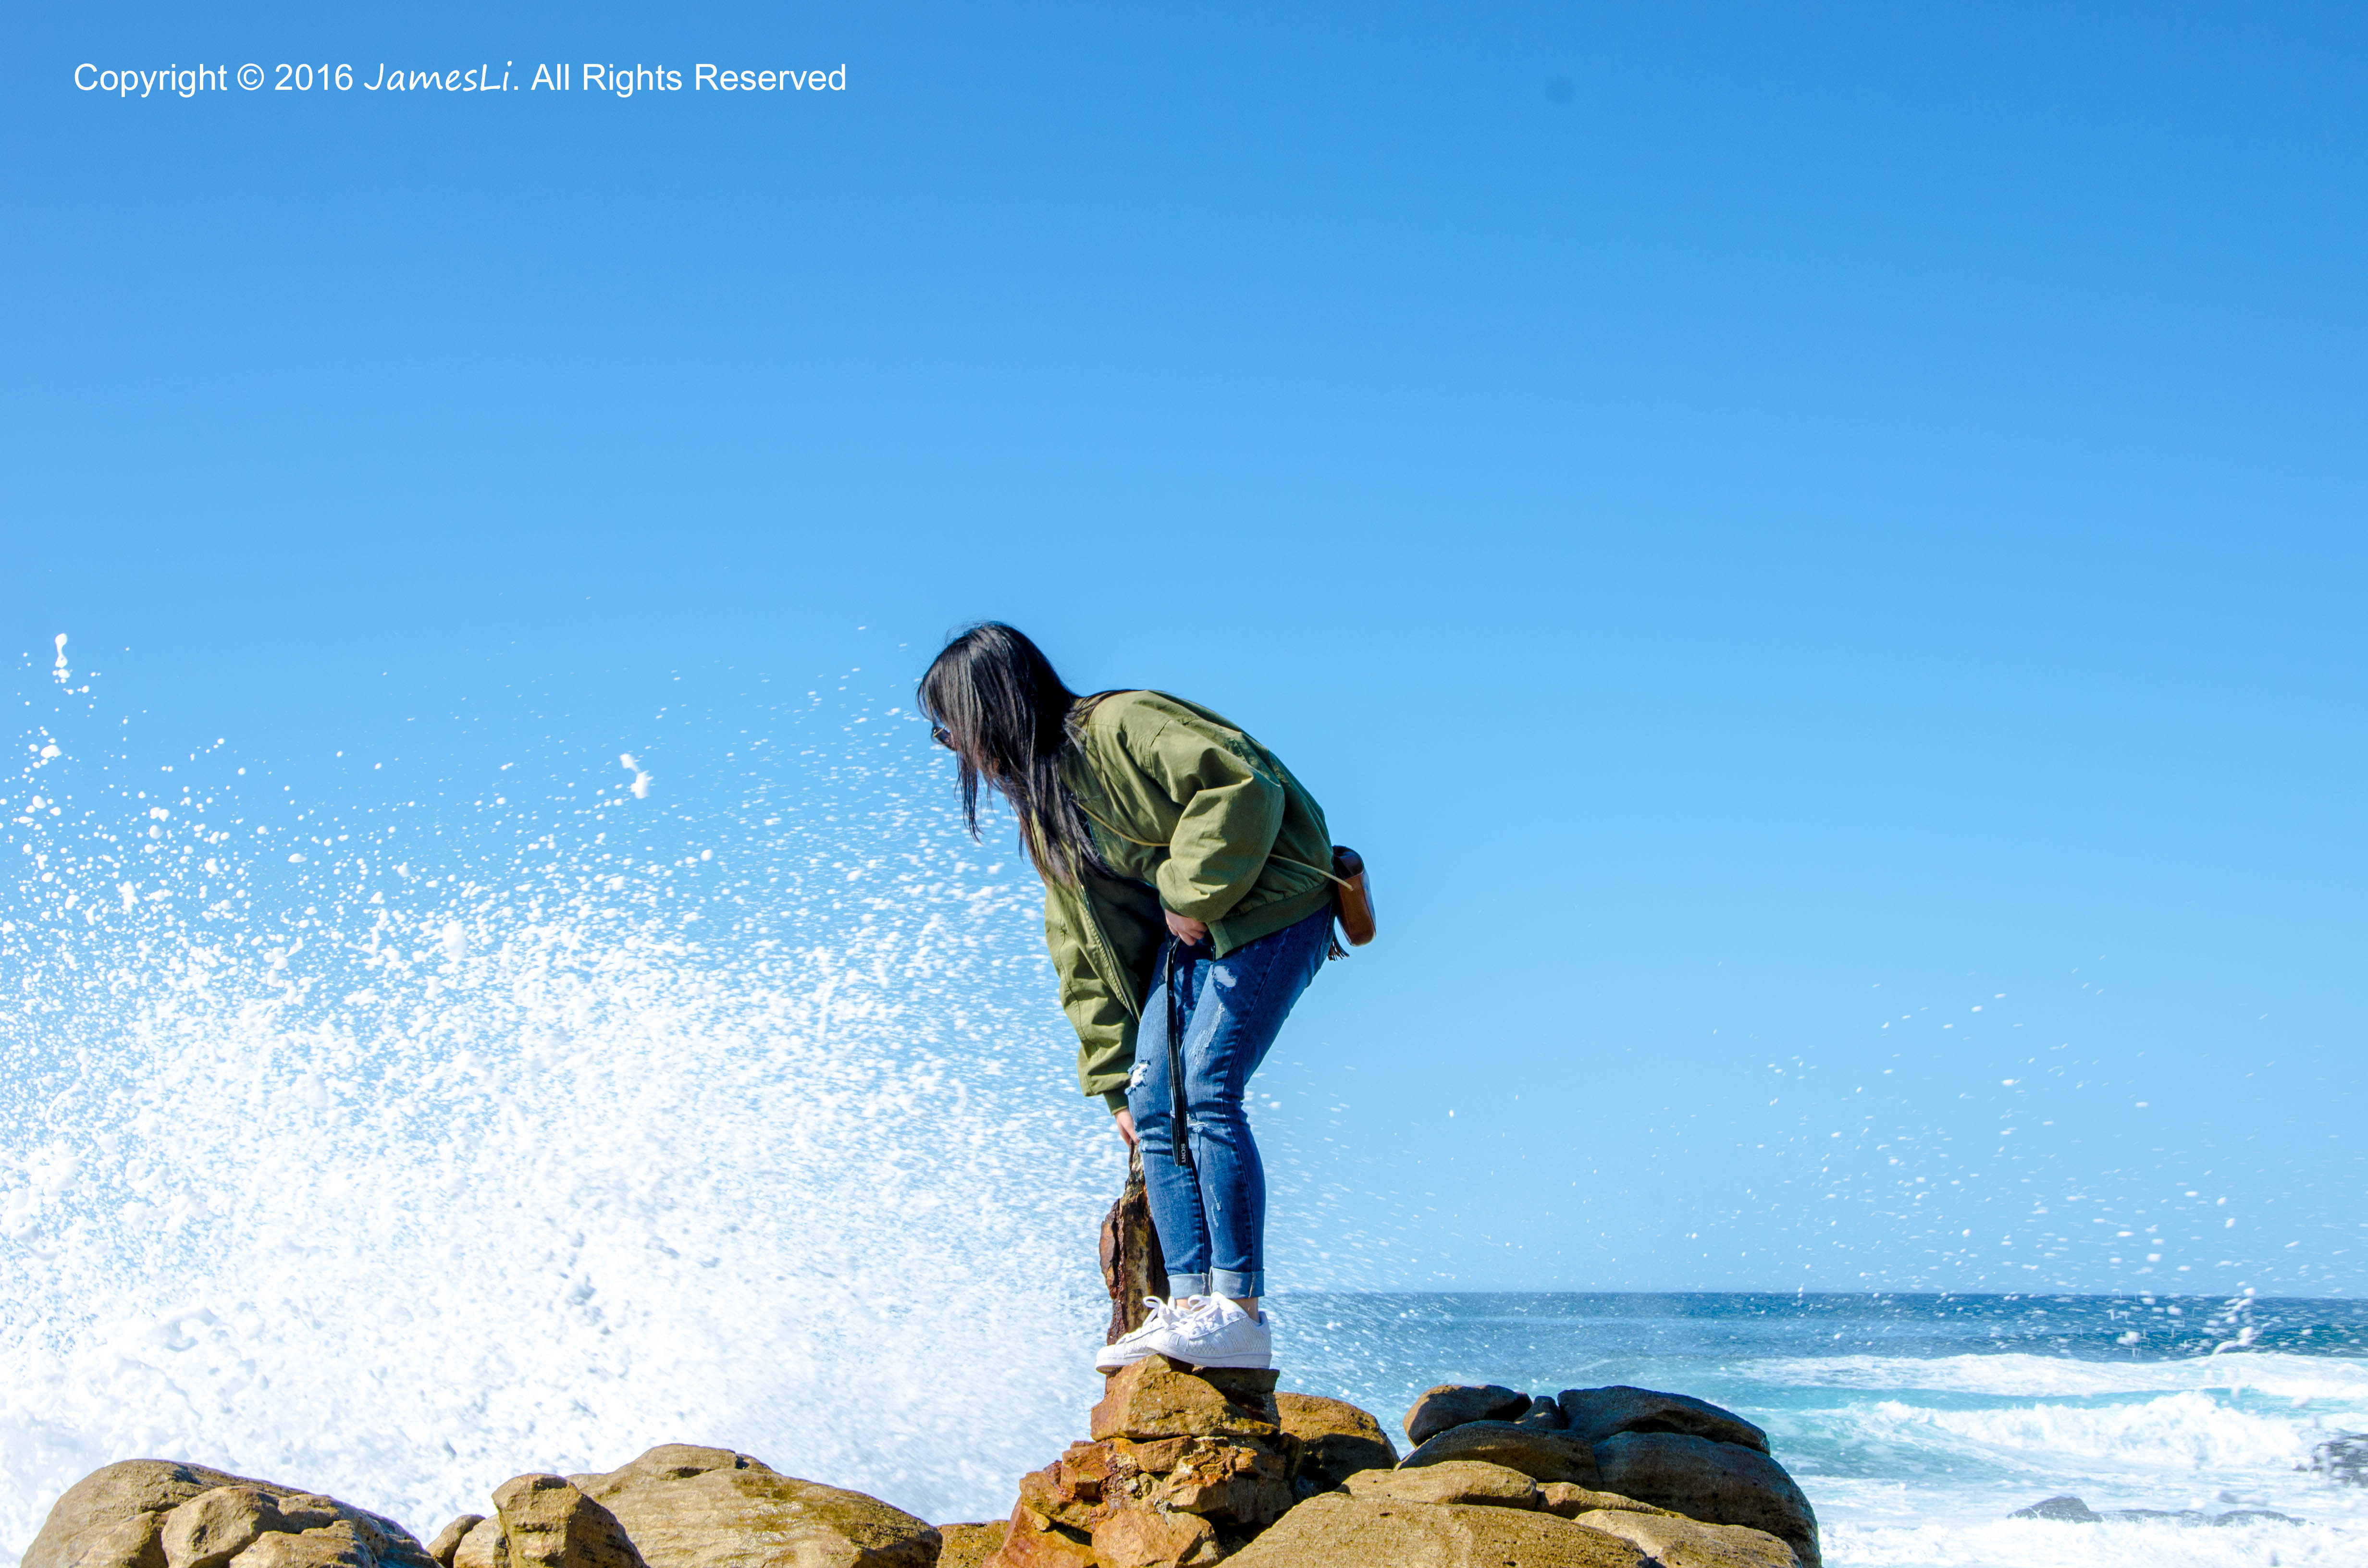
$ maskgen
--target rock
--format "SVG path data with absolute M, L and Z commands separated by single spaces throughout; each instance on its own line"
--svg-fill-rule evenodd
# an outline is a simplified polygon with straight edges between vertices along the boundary
M 455 1551 L 451 1568 L 507 1568 L 507 1549 L 498 1519 L 482 1519 L 464 1535 Z
M 1113 1303 L 1105 1343 L 1112 1343 L 1142 1324 L 1147 1315 L 1144 1297 L 1167 1298 L 1170 1293 L 1159 1243 L 1150 1212 L 1140 1150 L 1131 1154 L 1129 1171 L 1121 1193 L 1102 1222 L 1099 1243 L 1099 1260 L 1106 1289 Z
M 1213 1528 L 1205 1518 L 1188 1513 L 1170 1513 L 1128 1507 L 1110 1514 L 1092 1529 L 1091 1544 L 1098 1568 L 1198 1568 L 1215 1563 L 1223 1554 Z
M 1401 1468 L 1415 1468 L 1452 1460 L 1478 1460 L 1513 1469 L 1538 1481 L 1568 1482 L 1590 1487 L 1598 1483 L 1598 1466 L 1588 1446 L 1561 1434 L 1541 1432 L 1506 1422 L 1476 1421 L 1450 1427 L 1418 1446 L 1401 1461 Z
M 1626 1510 L 1600 1510 L 1582 1515 L 1574 1522 L 1626 1539 L 1663 1568 L 1796 1568 L 1796 1556 L 1789 1544 L 1764 1531 L 1743 1527 L 1711 1524 L 1666 1514 L 1647 1514 Z
M 2310 1469 L 2340 1483 L 2354 1484 L 2368 1484 L 2368 1433 L 2340 1433 L 2315 1446 L 2311 1452 Z
M 1804 1568 L 1820 1568 L 1817 1525 L 1810 1505 L 1787 1473 L 1770 1458 L 1749 1448 L 1685 1434 L 1625 1432 L 1596 1443 L 1594 1455 L 1602 1489 L 1672 1510 L 1700 1521 L 1762 1529 L 1788 1543 Z
M 1095 1553 L 1089 1539 L 1036 1516 L 1023 1503 L 1016 1507 L 1000 1548 L 983 1562 L 981 1568 L 1096 1568 Z
M 1320 1490 L 1335 1489 L 1358 1471 L 1395 1466 L 1400 1457 L 1377 1420 L 1366 1411 L 1342 1401 L 1298 1393 L 1279 1392 L 1274 1396 L 1281 1430 L 1299 1443 L 1300 1458 L 1296 1475 Z
M 1279 1413 L 1272 1392 L 1274 1372 L 1249 1374 L 1191 1370 L 1164 1357 L 1152 1356 L 1109 1377 L 1103 1400 L 1093 1407 L 1089 1430 L 1096 1441 L 1119 1437 L 1137 1441 L 1176 1436 L 1236 1436 L 1265 1438 L 1281 1437 Z
M 1550 1431 L 1561 1431 L 1566 1426 L 1566 1421 L 1557 1403 L 1553 1400 L 1541 1396 L 1533 1398 L 1528 1410 L 1515 1420 L 1516 1425 L 1533 1429 Z
M 352 1522 L 341 1519 L 335 1523 L 294 1533 L 274 1532 L 259 1535 L 251 1545 L 230 1560 L 234 1568 L 373 1568 L 378 1559 L 364 1541 L 363 1534 Z
M 463 1514 L 450 1522 L 428 1545 L 427 1551 L 441 1568 L 453 1568 L 453 1560 L 462 1540 L 478 1525 L 484 1522 L 484 1515 Z
M 941 1551 L 936 1568 L 978 1568 L 1002 1546 L 1008 1525 L 1008 1520 L 985 1523 L 956 1523 L 937 1525 L 942 1542 Z
M 174 1508 L 165 1519 L 159 1540 L 168 1568 L 218 1568 L 252 1544 L 261 1535 L 279 1526 L 278 1501 L 269 1492 L 252 1484 L 212 1487 Z
M 1595 1510 L 1634 1511 L 1655 1516 L 1678 1517 L 1669 1511 L 1613 1494 L 1590 1489 L 1565 1483 L 1541 1483 L 1542 1506 L 1547 1511 L 1565 1518 L 1576 1518 L 1579 1514 Z
M 1404 1428 L 1411 1443 L 1419 1446 L 1440 1432 L 1463 1424 L 1479 1421 L 1508 1421 L 1523 1413 L 1531 1402 L 1529 1396 L 1500 1385 L 1442 1385 L 1433 1387 L 1418 1398 L 1405 1416 Z
M 571 1478 L 580 1495 L 612 1517 L 629 1547 L 648 1568 L 757 1568 L 760 1564 L 817 1562 L 838 1568 L 928 1568 L 938 1560 L 942 1540 L 933 1526 L 867 1494 L 782 1475 L 755 1458 L 728 1449 L 663 1444 L 611 1472 Z M 512 1534 L 510 1568 L 524 1568 Z
M 1513 1508 L 1398 1503 L 1370 1503 L 1334 1492 L 1301 1503 L 1258 1538 L 1225 1560 L 1227 1568 L 1642 1568 L 1647 1560 L 1632 1542 L 1538 1512 Z
M 266 1518 L 261 1502 L 211 1504 L 176 1535 L 182 1551 L 203 1555 L 211 1563 L 248 1561 L 265 1547 L 265 1560 L 301 1551 L 315 1554 L 359 1551 L 362 1562 L 382 1568 L 436 1568 L 418 1542 L 395 1522 L 320 1494 L 182 1462 L 136 1459 L 106 1466 L 77 1482 L 55 1503 L 42 1529 L 20 1559 L 20 1568 L 170 1568 L 165 1539 L 171 1515 L 206 1494 L 221 1489 L 242 1490 L 270 1502 L 268 1522 L 236 1547 L 222 1548 L 233 1516 L 252 1508 L 256 1523 Z M 302 1546 L 269 1544 L 339 1525 L 348 1527 L 350 1535 Z M 211 1522 L 199 1529 L 200 1514 Z
M 2013 1518 L 2030 1518 L 2088 1523 L 2099 1522 L 2100 1516 L 2088 1506 L 2079 1496 L 2061 1494 L 2013 1512 L 2008 1517 Z
M 552 1474 L 526 1474 L 505 1483 L 492 1494 L 511 1568 L 643 1568 L 642 1556 L 615 1515 L 564 1477 Z
M 1694 1436 L 1744 1447 L 1766 1455 L 1770 1450 L 1763 1430 L 1720 1407 L 1689 1396 L 1623 1386 L 1564 1391 L 1557 1401 L 1570 1437 L 1591 1445 L 1622 1432 L 1672 1433 Z
M 1542 1500 L 1538 1485 L 1531 1476 L 1498 1464 L 1472 1460 L 1450 1460 L 1411 1469 L 1372 1469 L 1349 1477 L 1347 1491 L 1359 1501 L 1471 1505 L 1537 1509 Z

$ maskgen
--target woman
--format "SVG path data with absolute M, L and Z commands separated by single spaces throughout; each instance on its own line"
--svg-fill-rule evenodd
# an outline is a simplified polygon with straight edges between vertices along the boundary
M 981 782 L 1009 802 L 1046 892 L 1045 929 L 1064 1009 L 1078 1034 L 1081 1089 L 1106 1101 L 1122 1139 L 1142 1152 L 1149 1202 L 1173 1292 L 1144 1324 L 1097 1358 L 1104 1371 L 1160 1353 L 1197 1366 L 1269 1368 L 1272 1341 L 1262 1312 L 1265 1178 L 1244 1108 L 1246 1085 L 1332 945 L 1331 842 L 1320 806 L 1271 754 L 1216 713 L 1153 690 L 1074 694 L 1031 642 L 1011 627 L 990 621 L 964 632 L 939 653 L 918 686 L 918 705 L 957 759 L 965 821 L 976 837 Z M 1186 1131 L 1179 1148 L 1175 1125 L 1180 1103 Z

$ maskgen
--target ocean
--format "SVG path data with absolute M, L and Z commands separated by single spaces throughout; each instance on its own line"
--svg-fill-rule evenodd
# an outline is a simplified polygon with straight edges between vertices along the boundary
M 1285 1381 L 1350 1399 L 1389 1418 L 1433 1381 L 1496 1382 L 1534 1392 L 1621 1383 L 1687 1392 L 1732 1408 L 1759 1425 L 1818 1511 L 1828 1563 L 1886 1568 L 2059 1568 L 2145 1563 L 2150 1568 L 2368 1563 L 2368 1487 L 2310 1470 L 2313 1448 L 2342 1433 L 2368 1431 L 2368 1303 L 2322 1300 L 2066 1296 L 1425 1294 L 1305 1296 L 1278 1302 L 1279 1357 L 1294 1371 Z M 2077 1523 L 2009 1517 L 2018 1509 L 2067 1494 L 2101 1514 L 2139 1509 L 2204 1517 Z M 2210 1522 L 2250 1511 L 2287 1517 Z

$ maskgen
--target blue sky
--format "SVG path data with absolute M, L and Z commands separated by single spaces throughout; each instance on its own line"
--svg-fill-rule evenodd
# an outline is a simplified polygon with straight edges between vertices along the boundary
M 1287 1186 L 1336 1183 L 1417 1256 L 1366 1282 L 1578 1287 L 2139 1286 L 2368 1288 L 2361 1125 L 2363 240 L 2362 18 L 2345 7 L 1205 7 L 1154 17 L 1090 7 L 679 6 L 20 8 L 1 66 L 1 612 L 33 701 L 62 630 L 159 757 L 224 737 L 300 800 L 359 799 L 342 753 L 467 767 L 518 735 L 643 747 L 655 705 L 746 715 L 756 685 L 862 671 L 859 695 L 893 706 L 947 628 L 987 615 L 1030 629 L 1079 686 L 1158 685 L 1227 711 L 1281 752 L 1378 869 L 1387 937 L 1319 986 L 1269 1071 Z M 76 90 L 74 69 L 303 60 L 430 70 L 551 62 L 848 68 L 844 93 L 438 94 L 241 91 L 140 100 Z M 2214 1244 L 2147 1267 L 2117 1232 L 2192 1218 L 2208 1206 Z M 2071 1198 L 2117 1216 L 2021 1267 Z

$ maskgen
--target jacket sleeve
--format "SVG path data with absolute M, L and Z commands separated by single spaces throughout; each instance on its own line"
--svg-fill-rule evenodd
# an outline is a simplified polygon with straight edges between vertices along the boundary
M 1168 844 L 1169 858 L 1156 871 L 1157 889 L 1165 907 L 1189 918 L 1207 922 L 1221 920 L 1257 883 L 1281 827 L 1288 801 L 1283 786 L 1228 744 L 1226 733 L 1192 718 L 1169 718 L 1145 745 L 1128 747 L 1138 766 L 1178 807 L 1179 814 Z
M 1113 1115 L 1125 1107 L 1125 1088 L 1134 1060 L 1137 1019 L 1095 968 L 1086 944 L 1076 892 L 1047 886 L 1044 924 L 1048 949 L 1058 978 L 1060 1002 L 1079 1040 L 1078 1072 L 1081 1093 L 1102 1096 Z

